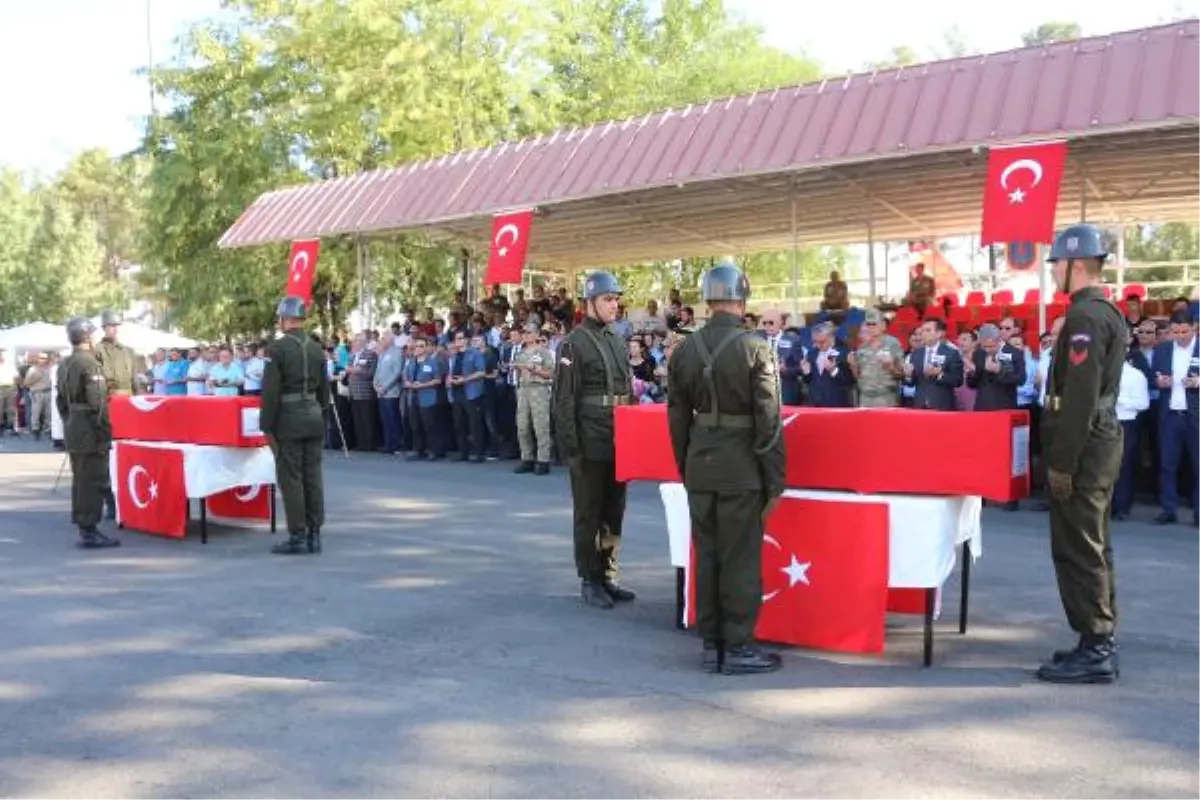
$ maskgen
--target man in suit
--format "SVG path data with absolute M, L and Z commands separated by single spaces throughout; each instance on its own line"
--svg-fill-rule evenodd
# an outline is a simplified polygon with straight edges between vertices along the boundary
M 905 378 L 916 386 L 912 408 L 920 410 L 955 411 L 954 389 L 962 385 L 964 376 L 963 358 L 957 348 L 945 341 L 947 327 L 944 319 L 932 318 L 925 321 L 921 327 L 923 346 L 913 352 L 911 362 L 905 366 Z
M 1017 409 L 1017 389 L 1026 382 L 1026 362 L 1023 350 L 1019 350 L 1004 342 L 1000 331 L 995 325 L 988 323 L 980 327 L 978 334 L 980 347 L 976 349 L 970 362 L 964 364 L 967 386 L 977 390 L 974 407 L 974 411 L 1013 410 Z
M 852 390 L 855 378 L 848 362 L 848 350 L 835 341 L 835 328 L 832 322 L 823 322 L 813 328 L 813 345 L 801 363 L 800 367 L 803 381 L 809 386 L 809 395 L 813 406 L 830 408 L 853 407 Z
M 1197 419 L 1200 414 L 1200 342 L 1197 338 L 1193 321 L 1186 312 L 1176 312 L 1171 319 L 1171 340 L 1157 345 L 1152 358 L 1153 384 L 1159 391 L 1160 490 L 1162 511 L 1154 522 L 1161 525 L 1177 522 L 1178 500 L 1178 474 L 1185 451 L 1190 462 L 1193 477 L 1199 474 L 1200 426 Z M 1192 526 L 1200 524 L 1197 501 L 1198 485 L 1194 480 L 1191 486 Z

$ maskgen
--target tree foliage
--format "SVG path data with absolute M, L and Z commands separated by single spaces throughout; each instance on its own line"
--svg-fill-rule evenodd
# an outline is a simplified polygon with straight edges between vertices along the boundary
M 1082 34 L 1082 28 L 1078 23 L 1066 21 L 1050 21 L 1039 25 L 1023 34 L 1022 39 L 1024 46 L 1038 46 L 1079 39 Z

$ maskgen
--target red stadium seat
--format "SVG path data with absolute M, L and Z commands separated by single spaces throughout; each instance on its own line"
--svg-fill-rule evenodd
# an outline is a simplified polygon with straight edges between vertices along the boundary
M 1023 304 L 1036 306 L 1040 304 L 1040 300 L 1041 294 L 1040 289 L 1036 288 L 1025 290 Z
M 991 298 L 991 305 L 1003 305 L 1012 304 L 1014 301 L 1013 291 L 1009 290 L 1001 290 L 994 292 Z
M 1057 290 L 1054 296 L 1053 304 L 1065 304 L 1069 303 L 1069 296 L 1065 293 Z
M 965 305 L 972 307 L 984 306 L 988 304 L 988 299 L 986 293 L 982 291 L 972 291 L 967 294 Z
M 1136 283 L 1131 284 L 1126 284 L 1121 295 L 1123 299 L 1127 299 L 1131 297 L 1136 297 L 1140 300 L 1145 300 L 1147 293 L 1147 289 L 1144 284 Z

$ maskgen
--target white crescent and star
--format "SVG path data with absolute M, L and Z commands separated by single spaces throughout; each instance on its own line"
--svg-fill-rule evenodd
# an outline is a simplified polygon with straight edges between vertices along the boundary
M 1018 204 L 1023 202 L 1028 192 L 1039 185 L 1044 175 L 1043 167 L 1036 159 L 1019 159 L 1006 166 L 1000 176 L 1000 187 L 1008 193 L 1010 204 Z M 1010 191 L 1009 180 L 1017 171 L 1028 171 L 1033 177 L 1032 182 L 1025 188 L 1018 187 Z
M 291 262 L 291 278 L 293 282 L 299 282 L 308 266 L 309 260 L 309 255 L 307 251 L 302 250 L 296 253 Z
M 520 239 L 520 230 L 517 225 L 509 223 L 500 227 L 495 236 L 493 242 L 497 249 L 497 253 L 502 257 L 506 257 L 510 247 L 516 245 Z M 511 232 L 511 241 L 506 244 L 500 242 Z
M 138 492 L 138 483 L 137 479 L 139 475 L 145 475 L 149 480 L 149 474 L 143 466 L 137 465 L 130 470 L 127 481 L 127 488 L 131 500 L 138 509 L 146 509 L 153 500 L 157 498 L 158 488 L 158 484 L 151 479 L 148 487 L 149 493 L 149 499 L 143 501 Z
M 256 485 L 248 488 L 246 492 L 234 492 L 234 497 L 241 502 L 248 503 L 254 500 L 261 493 L 261 485 Z
M 800 562 L 794 554 L 789 554 L 791 563 L 779 570 L 788 576 L 788 589 L 792 588 L 798 583 L 811 586 L 808 576 L 808 571 L 812 566 L 811 562 Z M 782 552 L 782 546 L 771 534 L 764 534 L 763 539 L 764 543 L 771 545 Z M 783 590 L 775 589 L 763 595 L 762 599 L 764 603 L 778 595 Z
M 146 412 L 151 412 L 163 405 L 169 398 L 165 397 L 135 396 L 130 398 L 130 404 L 139 411 Z

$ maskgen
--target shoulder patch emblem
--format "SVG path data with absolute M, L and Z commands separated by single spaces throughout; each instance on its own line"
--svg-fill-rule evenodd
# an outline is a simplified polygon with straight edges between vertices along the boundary
M 559 358 L 559 363 L 565 366 L 571 366 L 572 362 L 569 358 L 565 357 Z

